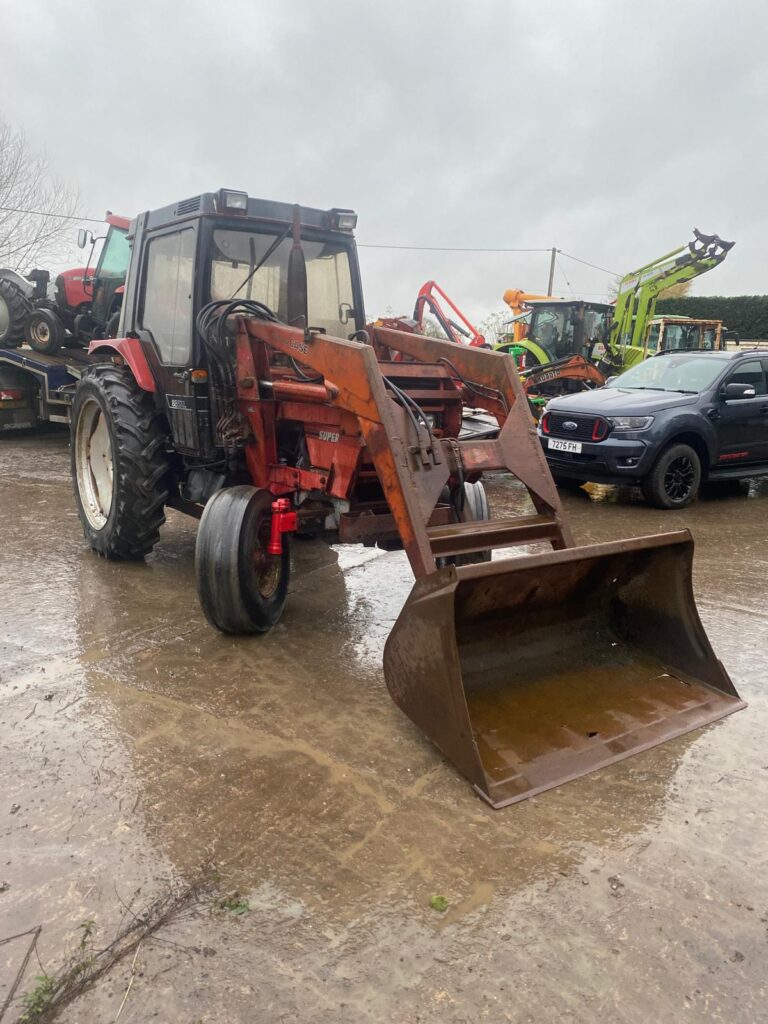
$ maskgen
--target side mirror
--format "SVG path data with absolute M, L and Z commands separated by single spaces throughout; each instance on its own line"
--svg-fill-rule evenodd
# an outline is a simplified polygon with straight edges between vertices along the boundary
M 617 380 L 617 375 L 612 375 L 607 378 L 606 379 L 604 385 L 605 386 L 612 384 L 613 382 Z
M 89 236 L 93 237 L 87 229 L 78 229 L 77 240 L 77 245 L 79 249 L 84 249 L 88 243 Z
M 756 390 L 754 386 L 750 384 L 737 382 L 726 383 L 724 390 L 724 397 L 725 401 L 747 399 L 756 397 Z

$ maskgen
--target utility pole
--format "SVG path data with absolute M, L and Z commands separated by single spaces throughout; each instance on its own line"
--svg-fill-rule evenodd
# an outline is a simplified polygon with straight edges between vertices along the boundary
M 552 246 L 551 253 L 547 294 L 548 296 L 552 296 L 553 290 L 554 275 L 556 258 L 557 249 Z

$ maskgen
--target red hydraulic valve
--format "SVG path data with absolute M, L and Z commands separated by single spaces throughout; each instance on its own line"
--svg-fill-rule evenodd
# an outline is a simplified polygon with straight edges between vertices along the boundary
M 282 535 L 288 532 L 294 532 L 297 528 L 297 513 L 291 509 L 290 499 L 280 498 L 272 502 L 271 532 L 267 550 L 270 555 L 279 555 L 283 554 Z

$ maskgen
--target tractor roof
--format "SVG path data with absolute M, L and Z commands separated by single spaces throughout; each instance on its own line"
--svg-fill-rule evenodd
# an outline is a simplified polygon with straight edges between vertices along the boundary
M 179 222 L 206 217 L 231 217 L 234 222 L 244 219 L 271 222 L 284 226 L 291 223 L 295 204 L 252 198 L 245 193 L 222 189 L 215 193 L 203 193 L 160 208 L 147 212 L 146 229 L 152 230 Z M 352 211 L 338 209 L 324 210 L 300 206 L 300 217 L 302 226 L 351 233 L 338 225 L 338 213 L 352 215 Z M 243 206 L 237 209 L 226 206 L 226 196 L 241 196 Z

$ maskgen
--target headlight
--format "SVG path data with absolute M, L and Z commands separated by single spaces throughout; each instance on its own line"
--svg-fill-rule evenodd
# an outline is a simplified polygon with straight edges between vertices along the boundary
M 634 416 L 620 417 L 608 417 L 609 422 L 614 431 L 641 431 L 646 429 L 653 423 L 654 416 Z

